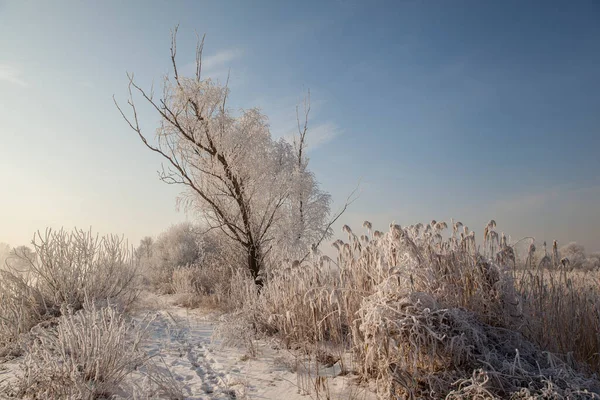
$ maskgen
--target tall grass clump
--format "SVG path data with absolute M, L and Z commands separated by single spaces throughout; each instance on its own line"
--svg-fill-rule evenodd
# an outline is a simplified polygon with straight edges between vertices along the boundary
M 589 376 L 589 356 L 584 356 L 585 351 L 594 349 L 590 343 L 595 336 L 591 329 L 598 320 L 598 302 L 569 310 L 575 303 L 543 304 L 557 314 L 587 312 L 580 337 L 586 345 L 576 352 L 577 340 L 570 343 L 571 358 L 561 349 L 550 348 L 540 339 L 546 323 L 557 323 L 558 319 L 544 321 L 535 312 L 535 294 L 518 274 L 517 258 L 506 237 L 497 233 L 495 220 L 485 226 L 482 246 L 478 247 L 474 233 L 460 223 L 432 222 L 405 227 L 392 224 L 387 232 L 373 231 L 371 223 L 365 222 L 366 233 L 359 236 L 346 225 L 343 229 L 349 240 L 338 240 L 333 244 L 338 254 L 335 260 L 324 255 L 306 263 L 295 262 L 266 272 L 267 279 L 261 291 L 247 291 L 236 315 L 236 327 L 230 336 L 243 332 L 279 336 L 288 347 L 298 349 L 324 362 L 341 364 L 344 371 L 357 373 L 363 380 L 375 381 L 382 398 L 518 398 L 533 398 L 544 395 L 560 398 L 595 395 L 590 392 L 600 393 L 598 381 Z M 576 298 L 575 287 L 566 282 L 556 284 L 564 293 Z M 566 329 L 566 318 L 556 329 Z M 352 354 L 350 362 L 345 354 Z
M 34 252 L 16 252 L 13 257 L 18 259 L 18 265 L 24 269 L 17 269 L 8 259 L 6 270 L 0 271 L 0 350 L 13 346 L 20 335 L 27 332 L 34 326 L 43 321 L 60 315 L 63 306 L 67 306 L 75 311 L 81 309 L 86 301 L 92 301 L 98 304 L 108 301 L 126 309 L 136 298 L 138 294 L 136 267 L 131 256 L 131 253 L 122 239 L 116 236 L 106 236 L 102 237 L 80 230 L 69 232 L 64 230 L 54 231 L 49 229 L 43 234 L 38 232 L 32 241 Z
M 90 303 L 76 314 L 71 307 L 63 306 L 62 314 L 55 327 L 48 329 L 34 329 L 29 338 L 17 391 L 20 398 L 35 399 L 107 399 L 118 393 L 119 386 L 126 376 L 145 361 L 147 357 L 139 350 L 144 331 L 139 325 L 134 325 L 120 312 L 114 306 L 96 307 Z
M 519 271 L 517 279 L 517 287 L 523 302 L 525 314 L 523 329 L 524 334 L 536 342 L 541 347 L 564 355 L 566 359 L 585 363 L 595 372 L 600 372 L 600 276 L 596 271 L 568 270 L 566 265 L 561 265 L 556 269 L 546 269 L 541 267 Z

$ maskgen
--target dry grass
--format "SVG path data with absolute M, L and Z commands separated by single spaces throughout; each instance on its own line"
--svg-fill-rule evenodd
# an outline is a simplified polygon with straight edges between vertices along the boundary
M 175 294 L 177 304 L 189 308 L 194 308 L 201 306 L 215 307 L 220 304 L 224 304 L 226 299 L 230 296 L 231 280 L 232 273 L 230 268 L 217 265 L 204 266 L 193 265 L 187 267 L 183 266 L 175 268 L 172 273 L 172 287 L 171 291 Z
M 387 232 L 373 231 L 371 224 L 365 221 L 366 234 L 358 236 L 347 225 L 343 228 L 349 239 L 333 243 L 338 252 L 335 260 L 322 256 L 305 263 L 295 262 L 264 271 L 265 284 L 260 292 L 247 271 L 224 264 L 173 268 L 169 282 L 183 306 L 205 305 L 206 298 L 231 311 L 217 331 L 227 342 L 246 345 L 250 356 L 256 356 L 256 337 L 277 336 L 315 378 L 302 384 L 320 399 L 329 396 L 318 375 L 327 366 L 336 365 L 343 374 L 354 374 L 363 382 L 375 382 L 380 398 L 444 398 L 453 399 L 492 398 L 535 399 L 600 398 L 600 383 L 593 373 L 600 374 L 600 276 L 597 270 L 577 271 L 553 248 L 552 255 L 537 260 L 532 242 L 523 262 L 492 221 L 485 226 L 482 246 L 476 245 L 475 234 L 458 223 L 433 222 L 406 227 L 392 224 Z M 137 295 L 135 272 L 126 248 L 118 238 L 98 238 L 79 230 L 72 233 L 48 231 L 34 243 L 38 258 L 25 257 L 28 272 L 0 271 L 0 346 L 6 355 L 27 351 L 19 395 L 31 398 L 102 398 L 115 393 L 124 377 L 144 358 L 136 350 L 140 335 L 114 307 L 97 308 L 83 305 L 114 303 L 126 308 Z M 150 377 L 149 385 L 177 399 L 180 393 L 167 377 Z M 28 341 L 21 340 L 31 330 Z
M 364 380 L 376 380 L 381 398 L 533 398 L 544 395 L 548 398 L 599 398 L 585 390 L 600 393 L 600 383 L 588 373 L 598 371 L 598 323 L 600 318 L 597 286 L 567 273 L 534 271 L 518 268 L 514 250 L 503 235 L 497 234 L 494 220 L 485 227 L 483 247 L 478 248 L 474 234 L 459 223 L 432 222 L 403 228 L 393 224 L 387 233 L 372 231 L 371 223 L 366 222 L 367 234 L 358 236 L 345 226 L 349 241 L 333 243 L 339 253 L 336 260 L 323 257 L 301 265 L 297 263 L 272 270 L 262 291 L 258 293 L 243 285 L 243 275 L 237 281 L 237 310 L 228 321 L 235 321 L 234 329 L 221 328 L 221 332 L 231 341 L 253 343 L 247 336 L 276 335 L 290 348 L 314 355 L 324 351 L 343 362 L 345 353 L 352 353 L 352 369 Z
M 519 272 L 517 288 L 523 300 L 525 316 L 522 331 L 543 348 L 564 355 L 564 359 L 569 362 L 575 361 L 587 364 L 592 371 L 600 374 L 600 304 L 600 274 L 596 271 L 582 271 L 574 270 L 568 271 L 563 268 L 556 270 L 547 270 L 540 268 Z
M 144 367 L 139 371 L 145 376 L 141 386 L 133 388 L 131 399 L 136 400 L 165 399 L 172 400 L 183 400 L 186 398 L 182 383 L 176 379 L 170 371 L 162 357 L 159 361 L 148 360 Z

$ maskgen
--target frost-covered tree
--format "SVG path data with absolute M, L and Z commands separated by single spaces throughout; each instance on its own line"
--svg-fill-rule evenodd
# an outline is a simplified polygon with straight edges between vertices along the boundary
M 581 268 L 585 270 L 592 270 L 600 267 L 600 253 L 594 253 L 587 255 L 584 247 L 575 242 L 571 242 L 559 249 L 560 257 L 568 259 L 568 265 L 572 268 L 578 269 Z
M 570 267 L 574 268 L 578 268 L 582 267 L 586 260 L 585 250 L 584 246 L 580 245 L 575 242 L 571 242 L 564 246 L 559 249 L 559 253 L 561 258 L 568 258 Z
M 596 253 L 592 253 L 587 257 L 586 264 L 584 267 L 586 269 L 596 269 L 600 268 L 600 252 L 594 252 Z
M 5 266 L 5 262 L 6 260 L 9 256 L 11 252 L 11 246 L 5 243 L 0 243 L 0 269 L 1 269 Z
M 282 218 L 276 228 L 281 230 L 277 235 L 280 239 L 278 249 L 288 259 L 303 259 L 311 247 L 317 245 L 326 237 L 330 236 L 331 230 L 325 224 L 328 215 L 331 197 L 328 193 L 321 191 L 314 175 L 308 168 L 309 160 L 306 153 L 308 126 L 308 118 L 310 111 L 310 91 L 303 101 L 303 119 L 300 118 L 300 107 L 296 108 L 298 134 L 294 136 L 292 143 L 293 160 L 294 164 L 290 175 L 290 201 L 286 203 L 287 209 L 282 214 Z
M 152 256 L 152 249 L 154 242 L 153 238 L 148 236 L 147 236 L 140 240 L 140 244 L 136 250 L 135 254 L 138 259 L 149 258 Z
M 329 211 L 329 196 L 319 191 L 315 178 L 307 168 L 303 144 L 292 145 L 284 140 L 275 141 L 271 138 L 267 117 L 255 108 L 234 113 L 226 106 L 229 90 L 227 86 L 211 80 L 201 78 L 201 60 L 203 41 L 197 47 L 195 76 L 190 78 L 179 75 L 176 62 L 176 28 L 172 36 L 171 57 L 174 77 L 165 77 L 162 96 L 158 99 L 135 83 L 133 75 L 129 75 L 129 103 L 132 115 L 128 118 L 117 103 L 121 114 L 147 147 L 162 156 L 169 166 L 160 170 L 160 178 L 167 183 L 186 187 L 178 201 L 187 209 L 197 211 L 203 218 L 209 229 L 219 229 L 229 239 L 241 247 L 246 254 L 247 266 L 253 278 L 259 283 L 259 273 L 273 249 L 295 249 L 298 254 L 310 248 L 310 243 L 328 231 L 325 219 Z M 156 140 L 152 141 L 143 133 L 138 120 L 138 114 L 133 98 L 133 91 L 145 99 L 160 116 L 161 121 L 156 133 Z
M 176 268 L 189 266 L 198 263 L 201 259 L 204 253 L 201 243 L 201 236 L 198 231 L 197 227 L 188 222 L 184 222 L 172 226 L 160 234 L 156 240 L 149 237 L 143 238 L 135 252 L 138 261 L 145 271 L 146 276 L 154 287 L 161 292 L 168 293 L 172 292 L 172 278 L 173 272 Z
M 14 272 L 25 272 L 29 270 L 32 262 L 36 262 L 36 253 L 32 249 L 27 246 L 22 245 L 13 249 L 10 253 L 5 262 L 8 267 Z
M 164 232 L 159 235 L 157 239 L 153 244 L 151 250 L 151 257 L 155 259 L 160 265 L 168 266 L 172 269 L 178 266 L 184 266 L 196 263 L 201 258 L 202 252 L 200 245 L 200 237 L 196 227 L 190 223 L 186 222 L 172 226 Z

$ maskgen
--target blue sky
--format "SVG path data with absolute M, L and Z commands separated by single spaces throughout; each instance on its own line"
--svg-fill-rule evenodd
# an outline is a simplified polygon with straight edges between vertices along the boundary
M 382 230 L 393 220 L 401 224 L 456 218 L 478 232 L 491 217 L 513 238 L 531 235 L 541 240 L 578 241 L 591 251 L 600 249 L 600 3 L 594 1 L 422 1 L 368 2 L 347 1 L 283 2 L 177 1 L 29 2 L 0 0 L 0 173 L 3 189 L 0 198 L 0 241 L 15 245 L 29 242 L 34 230 L 50 227 L 92 227 L 99 232 L 123 234 L 136 244 L 143 235 L 155 235 L 172 223 L 190 218 L 175 210 L 176 188 L 161 183 L 155 175 L 161 160 L 144 149 L 116 111 L 111 98 L 126 99 L 126 71 L 134 71 L 139 82 L 147 87 L 169 70 L 169 30 L 179 22 L 178 58 L 185 71 L 194 60 L 195 32 L 206 33 L 205 75 L 223 80 L 231 70 L 231 107 L 261 107 L 270 119 L 274 136 L 288 136 L 295 126 L 295 106 L 308 88 L 313 96 L 311 165 L 324 189 L 332 193 L 337 207 L 361 180 L 361 196 L 342 220 L 356 228 L 367 218 Z M 156 117 L 144 112 L 145 128 L 153 129 Z

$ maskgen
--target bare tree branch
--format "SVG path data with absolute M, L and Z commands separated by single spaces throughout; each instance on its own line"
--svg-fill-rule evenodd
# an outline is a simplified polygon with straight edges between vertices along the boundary
M 202 37 L 202 40 L 199 39 L 199 35 L 196 31 L 197 42 L 196 51 L 196 78 L 197 82 L 201 82 L 202 60 L 202 56 L 205 38 L 205 33 Z
M 328 237 L 331 233 L 331 227 L 343 214 L 352 203 L 358 199 L 358 195 L 356 194 L 360 186 L 360 182 L 355 189 L 349 194 L 343 206 L 339 212 L 333 217 L 327 225 L 322 235 L 318 241 L 312 245 L 313 247 L 318 248 L 324 239 Z M 300 261 L 300 263 L 304 262 L 310 254 L 309 250 Z

